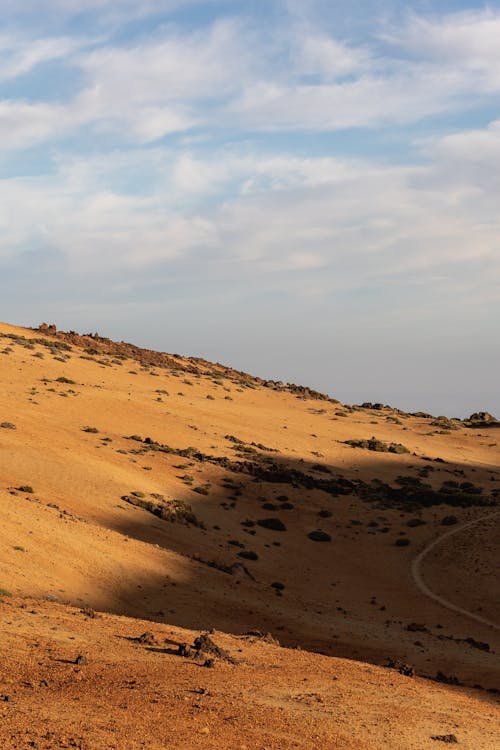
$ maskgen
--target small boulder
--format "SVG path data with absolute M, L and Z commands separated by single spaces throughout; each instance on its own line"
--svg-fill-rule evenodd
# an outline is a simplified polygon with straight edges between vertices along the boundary
M 275 531 L 286 531 L 286 526 L 280 519 L 276 518 L 267 518 L 265 519 L 261 519 L 256 522 L 260 527 Z
M 309 533 L 308 536 L 309 539 L 316 542 L 331 542 L 331 535 L 324 531 L 320 530 L 316 530 Z

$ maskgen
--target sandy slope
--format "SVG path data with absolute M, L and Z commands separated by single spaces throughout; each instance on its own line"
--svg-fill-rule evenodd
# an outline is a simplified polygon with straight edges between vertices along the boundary
M 104 747 L 123 750 L 150 749 L 226 748 L 247 749 L 317 748 L 357 750 L 380 748 L 433 748 L 441 745 L 434 737 L 455 735 L 460 747 L 479 750 L 495 747 L 500 737 L 498 730 L 498 708 L 491 699 L 463 689 L 452 690 L 418 678 L 412 679 L 380 667 L 280 648 L 252 637 L 232 637 L 216 632 L 210 637 L 236 661 L 235 665 L 216 658 L 213 669 L 202 666 L 203 662 L 176 656 L 179 643 L 191 643 L 197 634 L 168 626 L 106 615 L 91 620 L 80 611 L 37 601 L 3 601 L 0 610 L 2 632 L 0 677 L 2 695 L 10 700 L 0 703 L 0 733 L 3 749 L 34 747 L 44 750 L 73 746 L 85 750 Z M 134 640 L 148 632 L 149 645 Z M 76 665 L 77 656 L 85 656 L 86 664 Z
M 0 324 L 0 422 L 13 423 L 17 429 L 0 428 L 0 501 L 2 512 L 0 587 L 19 597 L 55 597 L 64 603 L 155 621 L 155 628 L 216 629 L 231 633 L 270 629 L 284 644 L 383 664 L 389 655 L 413 664 L 419 673 L 456 675 L 463 684 L 498 688 L 498 632 L 441 607 L 415 588 L 410 573 L 411 559 L 445 529 L 440 521 L 451 514 L 462 524 L 486 514 L 489 508 L 440 505 L 406 510 L 353 494 L 336 496 L 292 482 L 257 481 L 247 470 L 237 473 L 210 461 L 150 450 L 146 443 L 128 439 L 134 434 L 180 450 L 194 445 L 204 455 L 256 463 L 272 459 L 280 469 L 296 469 L 317 479 L 328 476 L 389 482 L 394 487 L 398 476 L 416 477 L 431 466 L 426 481 L 436 490 L 446 481 L 471 481 L 489 499 L 500 486 L 498 431 L 464 428 L 440 435 L 429 419 L 398 415 L 399 425 L 390 411 L 350 410 L 329 402 L 299 398 L 297 393 L 282 392 L 203 363 L 177 359 L 176 365 L 195 372 L 147 365 L 110 354 L 90 354 L 74 344 L 68 352 L 10 337 L 56 339 Z M 440 744 L 428 738 L 458 710 L 475 716 L 460 726 L 485 727 L 484 739 L 462 737 L 466 747 L 495 747 L 486 729 L 494 708 L 492 693 L 471 693 L 365 666 L 287 651 L 275 659 L 300 660 L 289 667 L 297 675 L 300 663 L 308 680 L 323 668 L 343 671 L 367 699 L 366 733 L 360 712 L 353 721 L 361 739 L 349 746 L 345 727 L 334 731 L 330 712 L 319 700 L 313 709 L 273 691 L 271 664 L 256 678 L 268 687 L 265 710 L 242 681 L 241 670 L 227 666 L 246 703 L 236 716 L 263 712 L 264 727 L 282 712 L 290 729 L 281 739 L 265 735 L 247 740 L 247 747 L 426 747 Z M 498 622 L 498 571 L 497 526 L 493 525 L 453 537 L 425 559 L 424 578 L 432 589 L 469 611 L 482 611 Z M 85 647 L 97 655 L 99 637 L 110 660 L 90 665 L 109 686 L 109 699 L 92 692 L 92 712 L 115 696 L 114 662 L 131 658 L 131 671 L 150 669 L 151 654 L 119 650 L 111 633 L 114 627 L 140 628 L 138 624 L 106 617 L 85 628 Z M 166 521 L 121 499 L 134 491 L 188 502 L 203 527 Z M 49 628 L 80 621 L 71 611 L 44 604 L 47 621 L 17 609 L 21 632 L 34 632 L 47 653 L 54 635 Z M 229 692 L 209 715 L 220 735 L 203 737 L 203 747 L 240 747 L 246 740 L 220 723 L 221 705 L 234 705 Z M 397 455 L 350 448 L 342 440 L 372 437 L 407 445 L 410 454 Z M 153 739 L 136 716 L 137 747 L 192 747 L 193 738 Z M 21 639 L 18 656 L 8 648 L 10 662 L 26 670 L 34 657 L 28 642 Z M 124 747 L 118 731 L 104 730 L 87 747 Z M 394 707 L 398 699 L 409 705 L 408 733 L 395 740 L 399 720 Z M 282 532 L 244 523 L 278 517 L 287 527 Z M 393 682 L 385 697 L 392 707 L 387 715 L 377 702 L 377 687 Z M 170 655 L 167 660 L 175 681 L 189 668 Z M 49 725 L 57 726 L 58 688 L 51 692 Z M 418 733 L 419 720 L 413 713 L 419 704 L 426 705 L 425 736 Z M 311 542 L 307 533 L 320 529 L 331 535 L 331 543 Z M 323 734 L 302 736 L 299 727 L 319 724 Z M 146 692 L 134 691 L 134 699 L 149 707 Z M 9 717 L 9 732 L 15 733 L 22 719 Z M 361 697 L 353 692 L 346 706 L 349 713 Z M 489 644 L 489 652 L 470 644 L 466 639 Z M 35 693 L 33 721 L 39 701 L 49 693 Z M 240 552 L 256 552 L 257 561 L 239 557 Z M 403 548 L 394 544 L 402 536 L 411 542 Z M 246 453 L 227 436 L 244 441 Z M 206 496 L 193 490 L 207 484 Z M 97 346 L 90 340 L 81 342 L 87 349 Z M 444 708 L 436 723 L 438 701 Z M 281 596 L 271 584 L 283 584 Z M 176 702 L 162 710 L 178 711 Z M 422 525 L 406 525 L 417 518 Z

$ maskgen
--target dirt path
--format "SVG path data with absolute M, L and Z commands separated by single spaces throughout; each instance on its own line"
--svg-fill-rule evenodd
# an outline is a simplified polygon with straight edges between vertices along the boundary
M 485 521 L 495 517 L 500 516 L 500 510 L 494 513 L 468 522 L 441 535 L 422 550 L 418 556 L 411 562 L 411 574 L 414 582 L 418 589 L 426 596 L 432 599 L 446 608 L 494 629 L 500 631 L 500 625 L 485 618 L 477 614 L 466 610 L 432 591 L 425 582 L 421 569 L 422 564 L 429 553 L 444 541 L 454 535 L 480 524 Z

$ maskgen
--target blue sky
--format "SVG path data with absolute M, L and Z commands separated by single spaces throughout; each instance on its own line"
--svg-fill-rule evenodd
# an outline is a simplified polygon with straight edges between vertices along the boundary
M 99 332 L 157 348 L 208 357 L 264 376 L 310 384 L 347 402 L 384 401 L 405 408 L 464 415 L 481 408 L 500 414 L 498 334 L 500 315 L 500 3 L 370 0 L 354 3 L 319 0 L 85 0 L 0 0 L 0 248 L 2 319 L 32 326 L 43 320 L 74 329 Z

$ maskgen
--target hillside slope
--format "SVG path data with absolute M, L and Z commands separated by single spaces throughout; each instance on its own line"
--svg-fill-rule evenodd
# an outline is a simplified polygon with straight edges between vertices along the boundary
M 32 632 L 48 655 L 53 647 L 49 623 L 70 629 L 76 618 L 60 604 L 112 613 L 86 627 L 82 647 L 97 655 L 100 638 L 111 658 L 96 667 L 111 696 L 115 660 L 125 659 L 124 671 L 144 670 L 152 654 L 124 656 L 110 631 L 119 627 L 129 634 L 140 626 L 111 614 L 151 621 L 162 637 L 168 629 L 208 630 L 236 634 L 269 630 L 283 645 L 378 664 L 391 660 L 411 664 L 420 675 L 484 688 L 472 691 L 399 676 L 393 671 L 279 649 L 270 659 L 284 660 L 311 681 L 317 670 L 345 670 L 377 714 L 377 686 L 386 687 L 385 700 L 394 707 L 402 696 L 415 711 L 421 703 L 430 717 L 439 702 L 448 726 L 459 705 L 475 717 L 460 725 L 486 729 L 495 711 L 493 689 L 498 688 L 499 630 L 443 606 L 420 591 L 411 577 L 411 561 L 431 542 L 455 525 L 457 533 L 437 545 L 422 564 L 422 574 L 431 589 L 469 613 L 480 613 L 494 625 L 500 621 L 496 505 L 500 492 L 498 431 L 486 425 L 474 428 L 425 416 L 410 416 L 389 408 L 349 408 L 307 389 L 266 382 L 206 361 L 153 353 L 94 337 L 21 329 L 0 323 L 0 499 L 3 520 L 0 559 L 0 589 L 15 596 L 0 599 L 5 631 L 10 617 L 20 618 L 19 654 L 3 642 L 4 654 L 23 671 L 31 662 L 28 633 Z M 315 747 L 299 740 L 302 710 L 310 723 L 331 715 L 321 702 L 311 710 L 272 690 L 272 665 L 266 665 L 257 678 L 270 686 L 265 711 L 242 683 L 246 709 L 262 711 L 270 723 L 276 711 L 284 711 L 292 729 L 280 741 L 271 735 L 249 740 L 248 747 Z M 370 720 L 355 747 L 431 747 L 437 742 L 411 732 L 394 745 L 399 718 L 390 709 L 386 720 Z M 347 747 L 348 732 L 325 725 L 316 742 L 327 747 Z M 492 733 L 462 738 L 464 747 L 493 747 Z M 34 608 L 45 615 L 30 618 L 18 605 L 27 597 L 46 602 Z M 242 738 L 236 733 L 206 747 L 237 747 Z M 119 741 L 95 736 L 89 747 L 122 747 Z M 349 692 L 344 706 L 352 711 L 361 698 Z M 191 738 L 178 739 L 172 747 L 191 747 Z M 470 532 L 459 526 L 484 517 Z M 230 665 L 231 677 L 239 686 L 240 672 Z M 177 657 L 167 660 L 178 679 Z M 385 746 L 382 731 L 396 732 Z M 163 747 L 145 738 L 143 747 Z M 1 732 L 15 734 L 15 722 Z

